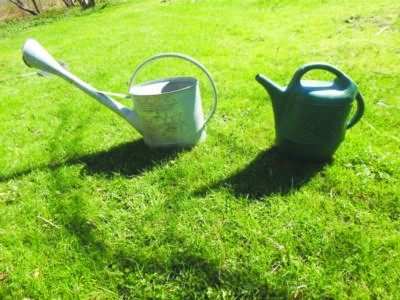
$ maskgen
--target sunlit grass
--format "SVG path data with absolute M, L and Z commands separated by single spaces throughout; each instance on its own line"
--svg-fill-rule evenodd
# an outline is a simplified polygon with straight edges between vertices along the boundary
M 163 2 L 142 0 L 61 16 L 43 18 L 0 26 L 0 79 L 12 78 L 0 83 L 0 297 L 9 299 L 96 298 L 260 298 L 398 298 L 400 282 L 398 274 L 400 241 L 399 230 L 399 143 L 400 5 L 395 1 L 311 1 L 305 5 L 303 1 L 181 1 Z M 21 78 L 11 77 L 35 71 L 22 64 L 21 49 L 24 41 L 31 37 L 36 39 L 57 59 L 67 62 L 72 73 L 101 90 L 127 93 L 128 81 L 141 62 L 153 55 L 164 52 L 179 52 L 193 57 L 207 68 L 216 82 L 220 99 L 216 114 L 207 127 L 207 140 L 190 150 L 158 151 L 148 149 L 138 133 L 123 120 L 60 78 L 32 76 Z M 338 67 L 356 82 L 367 104 L 363 120 L 347 132 L 345 140 L 330 162 L 323 164 L 302 164 L 283 157 L 274 146 L 274 124 L 271 102 L 266 92 L 253 78 L 261 72 L 282 86 L 288 84 L 297 67 L 312 61 L 325 61 Z M 149 64 L 137 81 L 173 76 L 194 76 L 200 78 L 204 112 L 209 112 L 212 102 L 212 91 L 205 76 L 195 67 L 174 58 Z

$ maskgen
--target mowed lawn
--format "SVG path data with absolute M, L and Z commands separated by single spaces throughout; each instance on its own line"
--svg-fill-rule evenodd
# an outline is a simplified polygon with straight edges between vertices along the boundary
M 400 3 L 396 0 L 369 1 L 319 0 L 176 1 L 137 0 L 97 3 L 93 10 L 61 10 L 0 25 L 0 299 L 248 299 L 315 298 L 396 299 L 400 297 L 400 222 L 399 162 L 400 130 Z M 206 67 L 216 82 L 219 99 L 216 113 L 207 126 L 207 139 L 192 149 L 164 151 L 148 149 L 140 135 L 124 120 L 75 87 L 58 77 L 16 76 L 36 71 L 23 64 L 21 48 L 27 38 L 35 38 L 57 59 L 67 63 L 72 73 L 100 90 L 126 94 L 132 74 L 143 61 L 158 53 L 175 52 L 193 57 Z M 267 91 L 253 79 L 260 72 L 281 86 L 287 86 L 298 67 L 310 62 L 327 62 L 337 67 L 355 81 L 367 104 L 363 119 L 347 132 L 345 139 L 331 160 L 324 163 L 302 163 L 287 158 L 276 149 L 273 109 Z M 137 82 L 175 76 L 191 76 L 199 78 L 205 116 L 212 110 L 212 90 L 207 78 L 196 66 L 176 58 L 167 58 L 150 63 L 138 76 Z M 307 73 L 307 79 L 331 79 L 333 75 L 322 71 Z M 117 99 L 131 108 L 130 99 Z

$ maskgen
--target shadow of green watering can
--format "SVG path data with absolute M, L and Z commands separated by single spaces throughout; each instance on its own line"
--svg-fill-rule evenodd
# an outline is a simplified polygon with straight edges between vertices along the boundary
M 330 159 L 344 139 L 346 131 L 357 123 L 363 115 L 365 105 L 362 96 L 354 82 L 346 75 L 335 67 L 325 63 L 310 63 L 299 68 L 286 88 L 280 87 L 261 74 L 256 75 L 256 80 L 266 89 L 270 96 L 273 108 L 275 122 L 276 144 L 279 150 L 290 157 L 301 161 L 320 162 Z M 312 70 L 324 70 L 334 74 L 336 78 L 330 81 L 302 80 L 303 75 Z M 349 116 L 355 98 L 357 102 L 357 111 L 349 121 Z
M 142 135 L 146 145 L 152 148 L 174 148 L 191 147 L 204 140 L 206 136 L 205 126 L 214 114 L 217 103 L 217 92 L 215 84 L 209 72 L 198 62 L 192 58 L 178 53 L 165 53 L 154 56 L 142 63 L 134 73 L 131 79 L 129 89 L 129 95 L 123 95 L 115 93 L 100 91 L 94 88 L 66 70 L 34 39 L 27 39 L 23 47 L 23 59 L 26 65 L 59 76 L 73 84 L 122 117 Z M 213 88 L 214 96 L 214 104 L 208 117 L 204 120 L 200 95 L 198 79 L 191 77 L 175 77 L 154 80 L 134 85 L 136 77 L 145 65 L 157 59 L 166 57 L 174 57 L 186 60 L 198 66 L 207 76 Z M 131 110 L 108 96 L 109 95 L 125 98 L 131 98 L 135 109 Z

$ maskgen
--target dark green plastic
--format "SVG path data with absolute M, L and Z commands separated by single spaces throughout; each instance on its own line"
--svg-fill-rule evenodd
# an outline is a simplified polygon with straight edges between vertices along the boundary
M 346 130 L 355 125 L 362 117 L 365 106 L 363 98 L 356 85 L 349 77 L 335 67 L 325 63 L 310 63 L 299 68 L 286 88 L 280 87 L 259 73 L 255 78 L 268 91 L 273 105 L 277 148 L 283 153 L 297 160 L 312 162 L 322 162 L 330 159 L 344 139 Z M 305 73 L 315 69 L 324 70 L 332 73 L 337 77 L 330 81 L 301 80 Z M 355 98 L 357 102 L 357 111 L 349 121 L 349 115 Z

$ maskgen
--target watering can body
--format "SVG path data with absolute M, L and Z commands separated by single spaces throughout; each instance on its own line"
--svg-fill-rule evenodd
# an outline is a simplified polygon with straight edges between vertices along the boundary
M 257 75 L 256 80 L 262 84 L 270 94 L 274 112 L 276 143 L 277 148 L 285 154 L 300 161 L 321 162 L 330 159 L 345 138 L 346 131 L 357 123 L 364 113 L 364 101 L 355 83 L 347 76 L 339 70 L 330 65 L 323 63 L 310 63 L 298 69 L 288 86 L 284 88 L 280 87 L 261 74 Z M 336 75 L 336 79 L 329 81 L 301 80 L 302 76 L 309 71 L 315 69 L 326 70 Z M 357 111 L 350 121 L 349 117 L 355 98 L 357 102 Z
M 58 76 L 73 84 L 123 118 L 139 132 L 143 137 L 145 144 L 153 148 L 183 148 L 192 147 L 206 138 L 205 126 L 214 114 L 217 103 L 217 92 L 215 84 L 210 74 L 202 65 L 192 58 L 181 54 L 173 53 L 159 54 L 148 59 L 138 67 L 131 79 L 129 89 L 129 95 L 123 95 L 115 93 L 100 91 L 86 83 L 60 66 L 48 52 L 34 39 L 28 39 L 23 46 L 23 60 L 27 65 Z M 208 118 L 204 120 L 198 80 L 192 77 L 179 77 L 159 79 L 137 84 L 135 84 L 135 80 L 140 71 L 149 63 L 157 59 L 165 57 L 174 57 L 186 60 L 196 65 L 206 74 L 212 85 L 214 94 L 214 103 Z M 131 98 L 135 109 L 130 109 L 108 96 L 109 95 L 125 98 Z
M 135 108 L 140 128 L 139 130 L 143 137 L 145 144 L 152 148 L 172 148 L 189 147 L 204 140 L 206 136 L 202 106 L 199 87 L 197 79 L 192 77 L 176 77 L 150 81 L 133 86 L 129 91 L 131 97 Z

